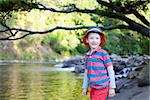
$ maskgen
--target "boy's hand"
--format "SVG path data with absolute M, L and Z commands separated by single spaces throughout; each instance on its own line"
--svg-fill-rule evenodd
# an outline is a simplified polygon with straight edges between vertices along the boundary
M 87 89 L 83 89 L 82 92 L 83 97 L 84 96 L 87 95 Z
M 111 88 L 109 90 L 109 97 L 113 97 L 117 94 L 115 94 L 115 89 Z

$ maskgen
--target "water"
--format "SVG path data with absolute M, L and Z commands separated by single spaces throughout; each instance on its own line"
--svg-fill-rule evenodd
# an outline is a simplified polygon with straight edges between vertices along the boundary
M 19 64 L 15 65 L 3 64 L 5 65 L 0 65 L 0 100 L 89 100 L 89 95 L 87 96 L 82 96 L 81 91 L 82 93 L 82 77 L 81 75 L 77 75 L 73 73 L 66 71 L 54 70 L 52 67 L 52 65 L 22 65 L 24 64 L 20 65 Z

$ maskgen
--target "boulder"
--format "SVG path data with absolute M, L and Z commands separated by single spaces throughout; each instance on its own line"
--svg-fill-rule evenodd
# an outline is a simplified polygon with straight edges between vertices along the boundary
M 137 75 L 138 81 L 138 86 L 142 87 L 143 86 L 150 85 L 150 77 L 149 72 L 150 68 L 149 70 L 150 62 L 149 64 L 150 60 L 147 60 L 145 64 L 139 65 L 144 68 L 140 70 L 142 71 L 140 71 L 138 77 Z

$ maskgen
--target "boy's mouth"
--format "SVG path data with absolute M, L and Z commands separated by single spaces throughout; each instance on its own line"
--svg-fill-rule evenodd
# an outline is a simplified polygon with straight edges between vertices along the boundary
M 97 45 L 97 43 L 92 43 L 92 45 Z

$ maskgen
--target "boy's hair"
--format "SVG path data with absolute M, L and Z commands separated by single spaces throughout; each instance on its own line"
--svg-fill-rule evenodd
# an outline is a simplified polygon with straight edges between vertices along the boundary
M 85 35 L 82 39 L 84 44 L 89 47 L 89 45 L 87 41 L 88 35 L 91 33 L 98 33 L 101 37 L 101 41 L 100 45 L 101 47 L 105 44 L 106 40 L 106 38 L 104 34 L 101 30 L 102 29 L 95 27 L 97 28 L 92 28 L 88 29 L 88 30 Z

